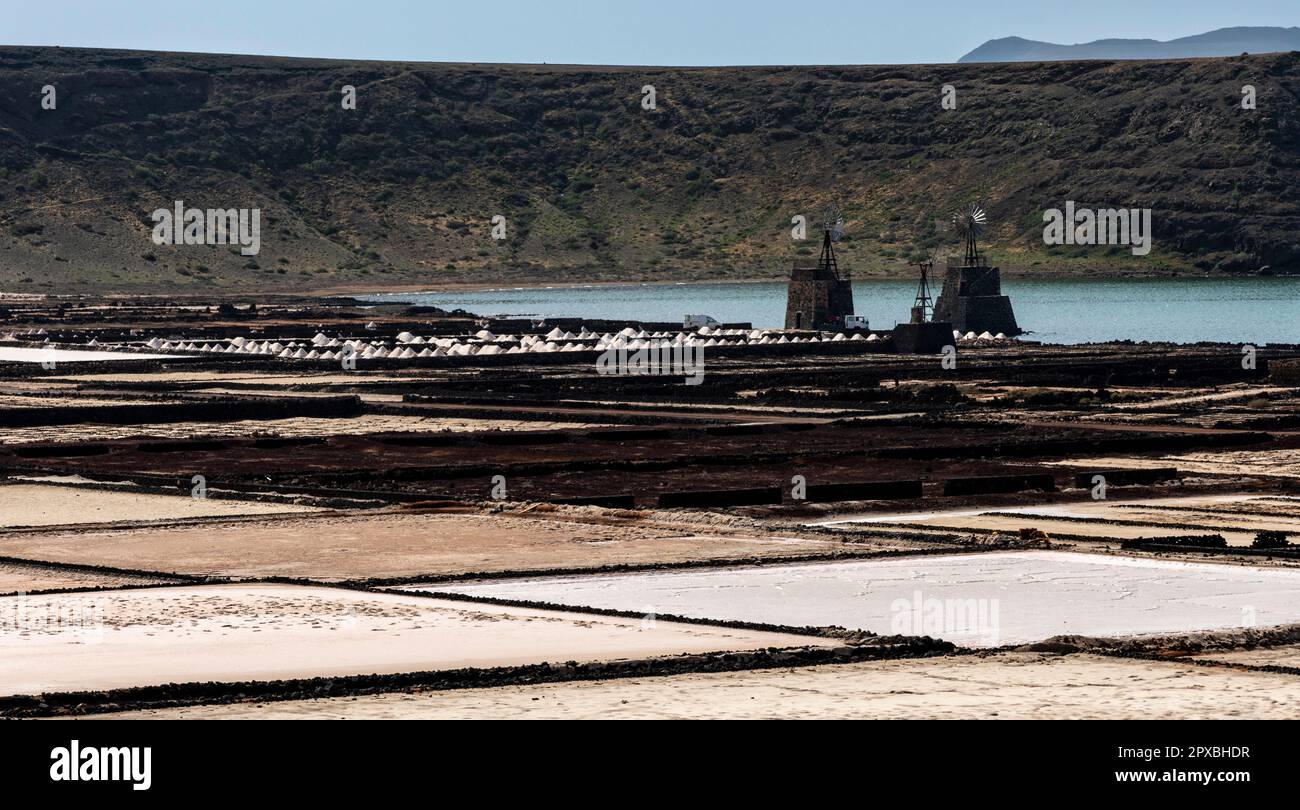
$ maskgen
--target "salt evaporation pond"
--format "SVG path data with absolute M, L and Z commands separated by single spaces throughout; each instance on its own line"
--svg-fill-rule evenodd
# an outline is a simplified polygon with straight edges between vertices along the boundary
M 169 360 L 186 359 L 182 356 L 172 355 L 85 350 L 58 349 L 22 346 L 0 346 L 0 362 L 55 363 L 97 362 L 133 360 Z
M 1300 570 L 1254 568 L 1045 551 L 1025 551 L 875 560 L 583 576 L 570 576 L 409 587 L 465 595 L 722 620 L 735 620 L 789 626 L 839 626 L 885 634 L 931 635 L 964 646 L 985 647 L 1036 642 L 1058 635 L 1119 636 L 1229 629 L 1300 622 Z

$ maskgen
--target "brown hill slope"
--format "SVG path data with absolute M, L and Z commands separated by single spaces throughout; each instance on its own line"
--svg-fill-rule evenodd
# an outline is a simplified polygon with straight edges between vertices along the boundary
M 678 69 L 388 63 L 9 47 L 0 56 L 0 290 L 32 291 L 378 288 L 413 284 L 714 278 L 776 275 L 809 246 L 790 242 L 790 218 L 800 212 L 814 221 L 827 202 L 839 201 L 849 223 L 843 258 L 859 272 L 902 271 L 924 223 L 979 194 L 991 209 L 993 255 L 1012 271 L 1200 270 L 1300 272 L 1300 54 L 1159 62 L 1105 62 L 887 67 Z M 1152 207 L 1156 250 L 1141 260 L 1118 248 L 1043 248 L 1041 211 L 1070 199 L 1086 207 Z M 198 207 L 261 207 L 263 251 L 252 261 L 226 246 L 158 247 L 150 241 L 149 212 L 179 200 Z M 1257 86 L 1259 110 L 1241 110 L 1241 86 Z M 507 216 L 508 240 L 490 239 L 490 218 Z M 640 89 L 649 83 L 657 90 L 658 110 L 642 110 Z M 958 110 L 940 109 L 942 85 L 957 87 Z M 357 87 L 357 110 L 340 109 L 340 87 Z M 41 87 L 57 87 L 57 109 L 41 109 Z

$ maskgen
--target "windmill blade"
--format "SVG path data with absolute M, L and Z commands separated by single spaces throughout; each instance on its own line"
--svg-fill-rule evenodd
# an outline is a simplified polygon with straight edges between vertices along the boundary
M 832 204 L 825 211 L 822 222 L 822 229 L 830 234 L 832 241 L 837 241 L 844 235 L 844 222 L 842 214 L 836 205 Z
M 982 233 L 987 222 L 987 215 L 983 208 L 977 204 L 973 204 L 955 214 L 952 221 L 955 228 L 962 236 L 978 236 Z

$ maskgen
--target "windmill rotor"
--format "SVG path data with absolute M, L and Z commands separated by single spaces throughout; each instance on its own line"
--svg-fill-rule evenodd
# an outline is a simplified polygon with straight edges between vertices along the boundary
M 981 206 L 973 203 L 958 212 L 953 218 L 953 224 L 956 231 L 965 238 L 978 237 L 983 233 L 987 220 L 987 214 Z
M 823 230 L 830 234 L 832 241 L 838 242 L 844 234 L 844 222 L 843 217 L 838 207 L 833 204 L 826 209 L 823 217 L 822 226 Z
M 952 223 L 955 231 L 965 241 L 965 260 L 966 266 L 980 266 L 980 257 L 978 249 L 978 239 L 984 232 L 987 222 L 987 214 L 981 205 L 977 203 L 972 203 L 953 215 Z
M 839 241 L 844 233 L 844 222 L 843 217 L 838 207 L 833 204 L 828 206 L 822 218 L 823 241 L 821 257 L 818 264 L 819 271 L 842 281 L 848 278 L 847 273 L 841 274 L 835 254 L 834 243 Z

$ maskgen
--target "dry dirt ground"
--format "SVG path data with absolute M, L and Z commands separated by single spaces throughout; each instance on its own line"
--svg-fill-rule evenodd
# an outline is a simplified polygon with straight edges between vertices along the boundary
M 1203 534 L 1221 534 L 1232 546 L 1249 546 L 1259 531 L 1271 530 L 1300 535 L 1300 500 L 1293 502 L 1274 496 L 1259 496 L 1244 493 L 1133 500 L 1079 501 L 1074 503 L 983 509 L 961 509 L 927 512 L 841 516 L 829 521 L 821 521 L 822 525 L 842 525 L 904 524 L 930 528 L 994 530 L 1013 533 L 1025 528 L 1034 528 L 1053 536 L 1064 535 L 1101 540 L 1117 540 Z
M 1086 655 L 1057 656 L 1029 653 L 1007 653 L 987 656 L 957 656 L 731 673 L 701 674 L 331 699 L 197 707 L 106 715 L 111 718 L 239 719 L 244 718 L 344 719 L 510 719 L 539 718 L 590 719 L 838 719 L 1105 719 L 1294 718 L 1300 705 L 1300 677 L 1197 666 L 1182 662 L 1142 661 Z
M 69 426 L 34 427 L 6 429 L 0 443 L 18 445 L 44 442 L 97 441 L 138 438 L 145 439 L 176 439 L 331 436 L 343 431 L 354 435 L 395 432 L 423 433 L 481 431 L 518 431 L 580 428 L 581 424 L 559 422 L 366 415 L 345 420 L 307 417 L 269 420 L 246 420 L 226 422 L 186 422 L 152 425 L 121 425 L 89 424 Z
M 1284 645 L 1284 646 L 1249 649 L 1208 651 L 1193 656 L 1198 660 L 1257 667 L 1266 666 L 1286 667 L 1300 669 L 1300 645 Z
M 1173 466 L 1184 472 L 1197 474 L 1300 478 L 1300 449 L 1267 450 L 1217 451 L 1212 453 L 1198 452 L 1138 457 L 1096 457 L 1059 462 L 1063 465 L 1093 468 L 1144 468 Z
M 0 527 L 18 527 L 113 523 L 121 521 L 165 520 L 221 516 L 303 513 L 321 511 L 315 507 L 276 503 L 99 490 L 77 487 L 37 484 L 10 484 L 0 484 Z M 122 563 L 103 562 L 110 566 Z
M 105 573 L 57 567 L 49 567 L 11 563 L 0 563 L 0 594 L 29 593 L 38 591 L 68 589 L 113 588 L 167 583 L 174 581 L 159 577 Z
M 64 532 L 0 533 L 0 556 L 196 575 L 244 577 L 282 576 L 331 580 L 433 576 L 504 571 L 551 570 L 619 565 L 827 554 L 846 548 L 834 539 L 792 539 L 758 533 L 639 525 L 637 521 L 579 522 L 552 518 L 482 514 L 387 514 L 331 515 L 246 521 L 208 521 L 201 524 L 123 529 L 89 529 Z

